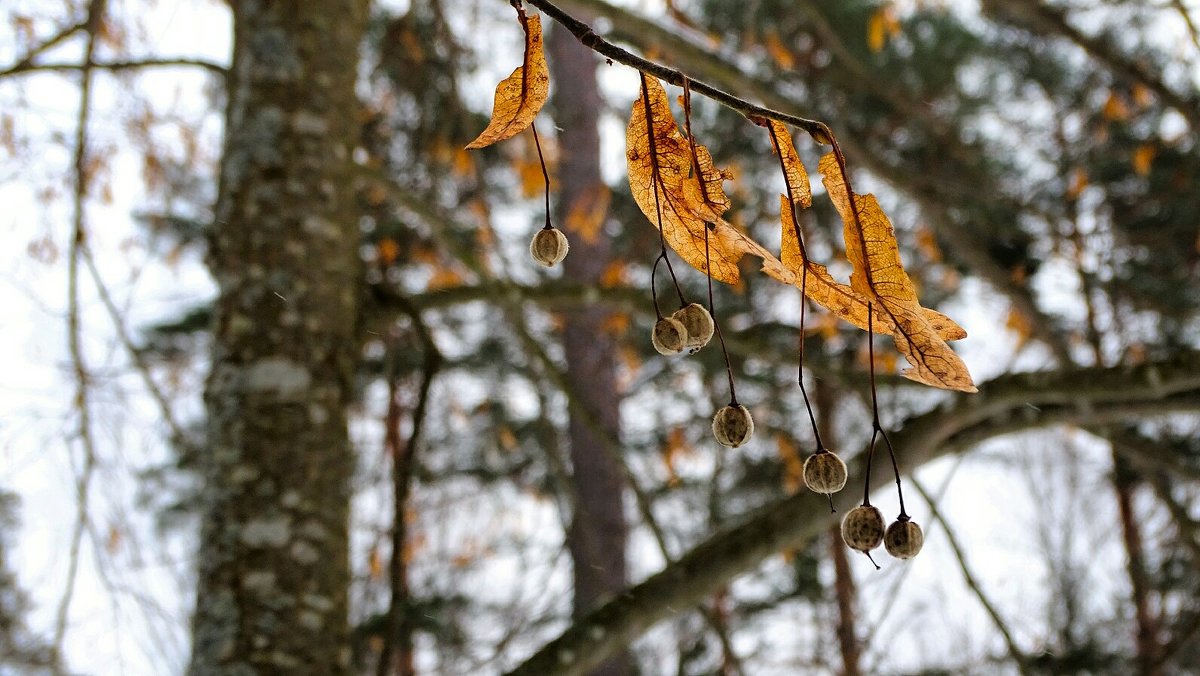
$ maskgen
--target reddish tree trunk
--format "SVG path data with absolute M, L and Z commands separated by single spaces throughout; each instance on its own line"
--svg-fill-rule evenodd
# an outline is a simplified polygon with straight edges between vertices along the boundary
M 1127 569 L 1131 583 L 1136 625 L 1135 642 L 1140 673 L 1144 676 L 1158 676 L 1163 672 L 1157 656 L 1160 650 L 1157 622 L 1150 609 L 1149 588 L 1142 549 L 1142 538 L 1138 521 L 1133 508 L 1133 491 L 1135 483 L 1127 462 L 1115 452 L 1113 452 L 1114 468 L 1113 482 L 1116 493 L 1122 528 L 1123 541 L 1127 554 Z
M 574 566 L 574 607 L 576 616 L 592 608 L 597 600 L 622 590 L 626 583 L 625 545 L 627 530 L 623 508 L 623 479 L 620 467 L 607 448 L 604 438 L 616 439 L 619 433 L 618 398 L 614 370 L 616 359 L 615 341 L 604 325 L 610 313 L 596 308 L 583 308 L 567 313 L 563 337 L 569 382 L 578 385 L 577 394 L 601 429 L 594 429 L 587 419 L 573 412 L 568 425 L 576 506 L 567 539 Z M 560 161 L 555 188 L 559 201 L 554 219 L 571 237 L 571 250 L 564 262 L 564 277 L 575 282 L 596 284 L 610 260 L 608 237 L 585 238 L 570 229 L 570 212 L 605 188 L 600 176 L 598 118 L 602 105 L 597 84 L 595 55 L 577 42 L 571 34 L 555 28 L 549 31 L 547 42 L 555 86 L 551 102 L 559 132 Z M 624 676 L 631 671 L 627 653 L 610 659 L 591 673 L 595 676 Z

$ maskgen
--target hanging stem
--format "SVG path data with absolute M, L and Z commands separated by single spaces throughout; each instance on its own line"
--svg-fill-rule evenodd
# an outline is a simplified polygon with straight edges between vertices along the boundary
M 535 124 L 532 122 L 530 127 L 535 142 L 535 146 L 538 156 L 545 187 L 544 191 L 545 199 L 545 224 L 543 229 L 549 230 L 553 228 L 551 221 L 550 210 L 550 180 L 546 164 Z
M 870 384 L 872 403 L 872 435 L 867 464 L 867 478 L 864 490 L 864 505 L 869 504 L 868 492 L 871 462 L 877 436 L 881 436 L 887 447 L 896 482 L 900 509 L 898 520 L 903 521 L 909 520 L 904 504 L 901 481 L 896 460 L 894 449 L 880 422 L 875 375 L 875 363 L 873 353 L 873 307 L 869 302 L 868 307 L 868 336 Z
M 819 432 L 815 415 L 803 379 L 804 369 L 805 335 L 804 331 L 805 321 L 805 313 L 807 302 L 806 296 L 807 266 L 804 266 L 801 273 L 801 310 L 799 326 L 799 346 L 798 383 L 813 431 L 817 448 L 815 453 L 827 452 Z
M 652 267 L 651 282 L 651 288 L 652 298 L 657 320 L 662 320 L 663 316 L 657 300 L 656 285 L 655 279 L 658 266 L 660 262 L 666 259 L 666 254 L 664 249 L 656 258 Z
M 799 328 L 799 348 L 798 383 L 813 431 L 818 454 L 826 451 L 821 438 L 813 409 L 803 380 L 804 352 L 804 331 L 807 301 L 806 288 L 808 265 L 808 258 L 795 207 L 795 198 L 791 182 L 788 177 L 779 140 L 773 125 L 767 124 L 773 146 L 779 160 L 780 168 L 785 180 L 788 203 L 792 218 L 792 224 L 801 257 L 801 310 Z M 830 498 L 832 508 L 832 497 Z
M 873 413 L 872 434 L 869 446 L 864 483 L 864 497 L 862 505 L 866 506 L 870 505 L 869 492 L 871 471 L 874 449 L 877 437 L 881 429 L 878 423 L 876 391 L 874 372 L 873 343 L 873 305 L 868 302 L 868 340 L 870 383 L 872 398 L 872 409 Z
M 714 306 L 711 275 L 708 275 L 707 282 L 709 312 L 714 324 L 714 328 L 722 349 L 730 391 L 730 406 L 738 406 L 733 373 L 729 356 Z M 710 259 L 709 232 L 710 228 L 707 223 L 704 229 L 705 237 L 705 259 L 706 271 L 709 267 Z
M 662 208 L 659 195 L 661 183 L 661 179 L 659 174 L 658 159 L 654 132 L 652 111 L 650 105 L 645 73 L 640 75 L 643 104 L 647 127 L 648 146 L 650 155 L 652 180 L 651 185 L 655 200 L 657 224 L 660 236 L 661 257 L 665 262 L 682 307 L 687 305 L 683 292 L 679 284 L 668 256 L 665 241 L 665 232 L 662 221 Z

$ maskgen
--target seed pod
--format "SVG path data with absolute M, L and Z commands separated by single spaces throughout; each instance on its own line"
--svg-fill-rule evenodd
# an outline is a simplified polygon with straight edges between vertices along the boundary
M 688 338 L 686 346 L 690 352 L 694 353 L 708 344 L 714 333 L 715 325 L 709 312 L 705 307 L 697 303 L 691 303 L 673 313 L 672 317 L 680 321 L 687 330 Z
M 838 492 L 845 486 L 847 479 L 847 469 L 845 463 L 835 454 L 826 450 L 821 450 L 805 460 L 803 471 L 804 480 L 809 488 L 816 493 L 825 494 L 830 494 Z
M 855 550 L 867 553 L 879 546 L 884 538 L 884 521 L 881 513 L 876 507 L 869 505 L 861 505 L 848 512 L 842 520 L 841 530 L 843 539 L 846 545 Z
M 884 544 L 887 552 L 894 557 L 900 559 L 909 559 L 915 557 L 923 547 L 923 533 L 918 524 L 910 520 L 905 516 L 889 525 L 884 536 Z
M 652 331 L 652 343 L 654 347 L 660 354 L 668 356 L 680 353 L 685 347 L 688 336 L 686 329 L 680 321 L 671 317 L 658 319 Z
M 569 243 L 564 233 L 552 227 L 539 230 L 534 236 L 530 244 L 530 252 L 533 259 L 546 267 L 550 267 L 562 261 L 567 255 L 569 248 Z
M 712 426 L 714 435 L 719 443 L 728 447 L 735 448 L 745 443 L 753 436 L 754 424 L 750 413 L 746 407 L 739 405 L 728 405 L 718 410 L 714 417 Z

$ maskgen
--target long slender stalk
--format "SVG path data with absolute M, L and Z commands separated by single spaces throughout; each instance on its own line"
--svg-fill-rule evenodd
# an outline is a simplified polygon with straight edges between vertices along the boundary
M 89 181 L 87 168 L 88 152 L 88 132 L 92 101 L 92 64 L 105 9 L 105 0 L 93 0 L 90 4 L 85 28 L 87 36 L 81 75 L 79 113 L 77 117 L 73 159 L 73 175 L 72 232 L 68 255 L 68 347 L 75 378 L 74 402 L 78 417 L 76 432 L 83 453 L 82 464 L 76 477 L 76 512 L 67 555 L 67 574 L 65 586 L 57 607 L 53 635 L 54 669 L 61 674 L 63 646 L 79 570 L 83 536 L 88 530 L 90 490 L 97 459 L 90 409 L 90 377 L 83 346 L 83 328 L 79 295 L 80 285 L 79 273 L 87 235 L 85 213 Z
M 660 234 L 661 257 L 665 262 L 682 307 L 687 303 L 668 256 L 662 219 L 662 207 L 660 199 L 660 191 L 662 187 L 662 180 L 659 172 L 659 168 L 653 118 L 645 74 L 643 72 L 640 77 L 642 100 L 647 129 L 647 136 L 651 168 L 651 188 L 654 194 L 658 230 Z

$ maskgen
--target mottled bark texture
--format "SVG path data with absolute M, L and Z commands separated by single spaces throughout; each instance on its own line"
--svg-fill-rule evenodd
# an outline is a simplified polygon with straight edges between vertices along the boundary
M 593 305 L 581 305 L 566 314 L 563 336 L 569 382 L 582 384 L 577 393 L 590 415 L 573 412 L 568 423 L 576 507 L 567 537 L 573 563 L 574 609 L 576 616 L 593 609 L 597 601 L 624 589 L 626 582 L 626 524 L 623 509 L 623 478 L 619 463 L 606 446 L 605 438 L 616 439 L 619 431 L 619 398 L 615 383 L 616 348 L 614 338 L 605 325 L 611 312 Z M 597 284 L 611 258 L 609 239 L 599 234 L 590 238 L 572 229 L 572 212 L 580 212 L 606 188 L 600 176 L 598 118 L 602 105 L 597 84 L 597 57 L 566 31 L 554 26 L 547 39 L 555 88 L 550 102 L 559 131 L 560 158 L 555 189 L 559 197 L 556 220 L 572 238 L 570 255 L 564 260 L 564 279 L 588 285 Z M 630 673 L 629 654 L 619 653 L 591 671 L 592 676 L 623 676 Z
M 352 456 L 345 415 L 354 360 L 359 268 L 350 154 L 356 134 L 355 73 L 368 4 L 366 0 L 309 2 L 241 0 L 232 3 L 235 35 L 219 192 L 209 263 L 218 285 L 211 371 L 205 396 L 209 419 L 192 654 L 189 675 L 345 674 L 349 667 L 347 530 Z

